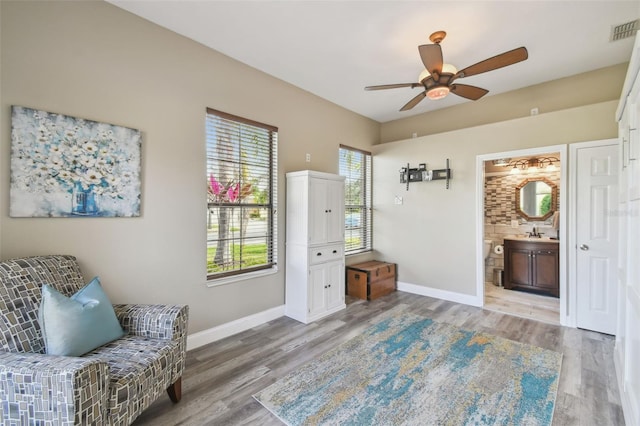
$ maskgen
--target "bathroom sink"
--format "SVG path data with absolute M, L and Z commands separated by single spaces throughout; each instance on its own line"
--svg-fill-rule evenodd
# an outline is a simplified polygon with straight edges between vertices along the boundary
M 542 236 L 544 237 L 538 237 L 516 236 L 508 236 L 503 239 L 511 240 L 524 241 L 532 242 L 559 243 L 558 239 Z

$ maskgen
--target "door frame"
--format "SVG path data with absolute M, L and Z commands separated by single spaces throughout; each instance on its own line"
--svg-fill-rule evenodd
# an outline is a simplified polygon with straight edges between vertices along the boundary
M 592 141 L 573 143 L 569 145 L 570 150 L 569 167 L 572 171 L 570 175 L 569 187 L 571 195 L 569 201 L 569 223 L 571 223 L 568 245 L 569 250 L 569 261 L 568 265 L 569 275 L 569 305 L 570 309 L 567 324 L 562 324 L 572 327 L 577 327 L 577 276 L 576 272 L 577 268 L 577 190 L 577 153 L 579 149 L 613 145 L 619 145 L 619 138 L 612 138 Z
M 484 295 L 485 269 L 483 253 L 484 229 L 484 162 L 504 158 L 547 154 L 553 152 L 558 152 L 560 161 L 560 188 L 559 201 L 560 209 L 559 250 L 560 274 L 559 280 L 560 306 L 560 325 L 571 325 L 571 315 L 573 315 L 573 321 L 575 325 L 575 306 L 567 296 L 568 292 L 567 265 L 567 250 L 568 246 L 567 239 L 568 232 L 566 224 L 568 215 L 567 178 L 568 174 L 567 145 L 563 144 L 494 153 L 480 155 L 476 156 L 476 231 L 476 294 L 479 302 L 478 306 L 484 306 Z

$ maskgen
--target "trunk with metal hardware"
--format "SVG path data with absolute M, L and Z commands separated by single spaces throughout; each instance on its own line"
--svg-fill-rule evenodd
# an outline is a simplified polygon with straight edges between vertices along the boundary
M 347 267 L 347 292 L 350 296 L 362 299 L 373 300 L 386 295 L 396 290 L 396 264 L 378 261 L 371 261 L 352 265 Z

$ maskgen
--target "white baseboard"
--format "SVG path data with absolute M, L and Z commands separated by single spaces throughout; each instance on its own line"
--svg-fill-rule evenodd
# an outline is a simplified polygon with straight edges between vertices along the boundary
M 433 288 L 397 281 L 397 290 L 415 294 L 436 298 L 448 301 L 479 307 L 483 306 L 481 298 L 477 296 L 464 294 L 445 290 Z
M 205 330 L 191 334 L 187 336 L 187 350 L 191 350 L 252 328 L 285 315 L 285 305 L 276 307 Z M 478 297 L 444 290 L 431 288 L 397 281 L 397 289 L 401 291 L 426 296 L 473 306 L 483 306 Z
M 241 318 L 212 328 L 191 334 L 187 336 L 187 350 L 191 350 L 252 328 L 283 316 L 285 311 L 285 306 L 282 305 L 277 307 Z
M 618 387 L 624 419 L 627 426 L 639 426 L 640 424 L 633 416 L 633 411 L 632 402 L 630 398 L 629 392 L 625 390 L 624 377 L 623 373 L 624 369 L 624 355 L 621 351 L 620 345 L 616 342 L 614 353 L 614 364 Z

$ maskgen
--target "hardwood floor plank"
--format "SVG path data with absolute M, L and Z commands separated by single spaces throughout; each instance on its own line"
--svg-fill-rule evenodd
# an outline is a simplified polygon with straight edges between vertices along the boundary
M 484 307 L 487 309 L 531 319 L 545 322 L 556 325 L 560 324 L 559 316 L 560 308 L 559 298 L 520 291 L 506 289 L 502 287 L 497 287 L 491 283 L 485 282 L 484 291 L 485 289 Z
M 134 425 L 195 425 L 250 425 L 271 426 L 282 425 L 279 420 L 253 399 L 252 395 L 284 376 L 361 333 L 372 324 L 388 316 L 406 312 L 420 315 L 467 329 L 481 331 L 509 339 L 538 346 L 563 353 L 563 358 L 553 425 L 624 425 L 613 362 L 614 339 L 610 336 L 583 330 L 566 328 L 561 326 L 451 302 L 402 292 L 396 292 L 370 302 L 347 297 L 347 309 L 316 322 L 306 325 L 285 317 L 280 318 L 189 352 L 183 382 L 183 397 L 180 403 L 174 404 L 166 397 L 161 397 L 135 421 Z
M 575 396 L 558 391 L 558 395 L 556 399 L 554 415 L 552 424 L 556 425 L 567 426 L 585 426 L 580 423 L 580 398 Z

